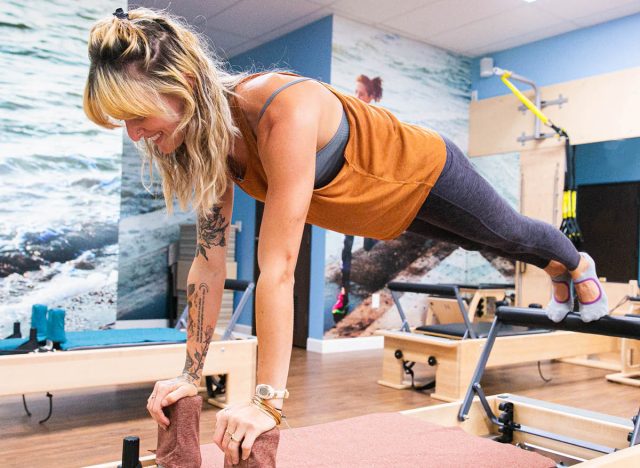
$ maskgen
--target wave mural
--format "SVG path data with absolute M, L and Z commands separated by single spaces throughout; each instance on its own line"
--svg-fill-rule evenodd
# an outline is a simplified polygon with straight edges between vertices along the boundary
M 13 321 L 22 322 L 22 333 L 28 335 L 31 305 L 38 302 L 67 310 L 67 329 L 95 328 L 115 320 L 118 258 L 118 222 L 120 207 L 120 186 L 122 131 L 105 131 L 87 120 L 82 109 L 82 95 L 88 69 L 87 44 L 89 29 L 95 20 L 111 13 L 118 4 L 112 1 L 87 1 L 72 7 L 63 0 L 35 0 L 27 2 L 6 0 L 0 10 L 0 67 L 2 71 L 0 91 L 0 337 L 11 334 Z
M 170 217 L 167 212 L 159 183 L 159 174 L 155 173 L 156 184 L 149 181 L 148 166 L 142 167 L 138 150 L 131 140 L 125 136 L 122 164 L 122 180 L 121 219 L 119 227 L 119 243 L 120 247 L 118 293 L 118 320 L 127 320 L 164 319 L 168 318 L 168 299 L 171 295 L 169 284 L 168 252 L 170 243 L 178 241 L 180 224 L 194 224 L 196 219 L 194 212 L 182 212 L 176 205 Z

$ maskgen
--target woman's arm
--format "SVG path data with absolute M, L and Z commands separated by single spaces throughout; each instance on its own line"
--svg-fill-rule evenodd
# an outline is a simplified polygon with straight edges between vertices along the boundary
M 227 242 L 233 203 L 233 184 L 229 184 L 227 191 L 222 199 L 222 203 L 213 207 L 204 214 L 198 216 L 197 229 L 197 243 L 195 255 L 187 280 L 187 303 L 189 314 L 187 333 L 187 349 L 185 365 L 182 375 L 195 385 L 199 383 L 204 362 L 219 314 L 226 276 L 226 262 Z
M 257 130 L 259 155 L 268 180 L 268 187 L 259 238 L 258 255 L 260 274 L 256 289 L 256 324 L 258 339 L 258 357 L 257 380 L 258 384 L 268 384 L 278 390 L 286 388 L 292 345 L 294 272 L 305 222 L 313 190 L 319 115 L 321 106 L 319 98 L 312 86 L 322 86 L 315 83 L 301 83 L 278 95 L 264 115 Z M 274 420 L 263 414 L 254 404 L 219 412 L 213 439 L 235 464 L 240 460 L 240 450 L 242 459 L 247 460 L 256 437 L 275 426 Z M 282 409 L 282 402 L 271 400 L 270 405 Z
M 174 379 L 157 382 L 148 403 L 148 409 L 154 419 L 162 426 L 169 426 L 169 421 L 161 409 L 184 397 L 197 394 L 197 390 L 208 349 L 218 319 L 226 275 L 226 248 L 233 203 L 233 184 L 230 184 L 220 203 L 198 216 L 197 227 L 197 244 L 195 256 L 187 278 L 187 304 L 189 316 L 187 330 L 187 340 L 185 365 L 181 375 Z
M 256 290 L 256 325 L 260 351 L 258 357 L 257 382 L 270 385 L 276 389 L 286 389 L 292 343 L 293 321 L 293 297 L 294 273 L 309 205 L 313 190 L 315 167 L 315 152 L 317 136 L 317 116 L 302 105 L 285 110 L 286 119 L 276 119 L 278 109 L 274 107 L 272 117 L 265 114 L 264 131 L 258 132 L 260 156 L 268 181 L 268 187 L 259 238 L 258 261 L 260 272 Z M 282 401 L 271 401 L 272 406 L 282 408 Z
M 293 323 L 293 298 L 294 274 L 305 223 L 313 190 L 315 170 L 315 158 L 322 104 L 322 96 L 318 90 L 325 91 L 323 86 L 314 82 L 299 83 L 281 93 L 271 104 L 264 115 L 257 129 L 259 155 L 268 180 L 268 186 L 258 245 L 258 261 L 260 272 L 256 290 L 256 325 L 260 351 L 258 357 L 257 382 L 270 385 L 276 389 L 286 389 L 292 345 Z M 282 408 L 283 401 L 270 401 L 277 408 Z

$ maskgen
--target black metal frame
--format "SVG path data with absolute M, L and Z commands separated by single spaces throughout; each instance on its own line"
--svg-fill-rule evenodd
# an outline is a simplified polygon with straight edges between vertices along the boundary
M 519 424 L 513 421 L 501 421 L 493 412 L 484 393 L 480 383 L 496 338 L 502 325 L 517 325 L 538 328 L 561 330 L 625 338 L 634 339 L 640 339 L 640 319 L 631 317 L 617 317 L 605 316 L 599 320 L 587 323 L 583 322 L 577 313 L 569 313 L 562 322 L 557 323 L 550 320 L 541 309 L 533 309 L 509 307 L 499 307 L 497 311 L 487 340 L 473 376 L 458 414 L 458 418 L 461 422 L 467 419 L 474 397 L 478 396 L 485 413 L 492 423 L 498 427 L 499 432 L 512 431 L 522 432 L 565 443 L 603 453 L 612 453 L 616 449 Z M 640 443 L 640 412 L 633 418 L 634 428 L 629 437 L 630 446 Z
M 229 323 L 222 336 L 221 341 L 229 339 L 240 316 L 256 285 L 252 281 L 232 279 L 225 279 L 224 289 L 231 290 L 238 292 L 243 292 L 239 302 L 233 313 Z M 180 317 L 176 322 L 175 328 L 186 328 L 188 316 L 188 307 L 185 307 Z
M 403 292 L 429 294 L 430 296 L 446 298 L 453 298 L 457 301 L 466 329 L 463 339 L 469 338 L 476 339 L 477 335 L 468 316 L 468 310 L 460 294 L 459 286 L 455 285 L 424 284 L 414 283 L 391 282 L 386 285 L 391 293 L 394 302 L 400 315 L 402 321 L 401 330 L 407 332 L 411 331 L 407 318 L 401 306 L 397 292 Z

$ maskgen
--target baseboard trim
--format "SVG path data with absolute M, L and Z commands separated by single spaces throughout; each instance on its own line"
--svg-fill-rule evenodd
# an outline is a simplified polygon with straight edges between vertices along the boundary
M 325 339 L 323 340 L 311 338 L 307 338 L 307 351 L 325 354 L 326 353 L 332 353 L 356 351 L 379 349 L 384 349 L 384 336 L 372 336 L 370 337 L 345 338 L 335 339 Z

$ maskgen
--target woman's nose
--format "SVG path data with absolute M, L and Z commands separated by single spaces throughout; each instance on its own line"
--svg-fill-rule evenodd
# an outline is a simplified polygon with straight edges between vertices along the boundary
M 128 135 L 131 140 L 135 142 L 139 141 L 142 135 L 142 131 L 139 125 L 131 121 L 125 121 L 125 123 Z

